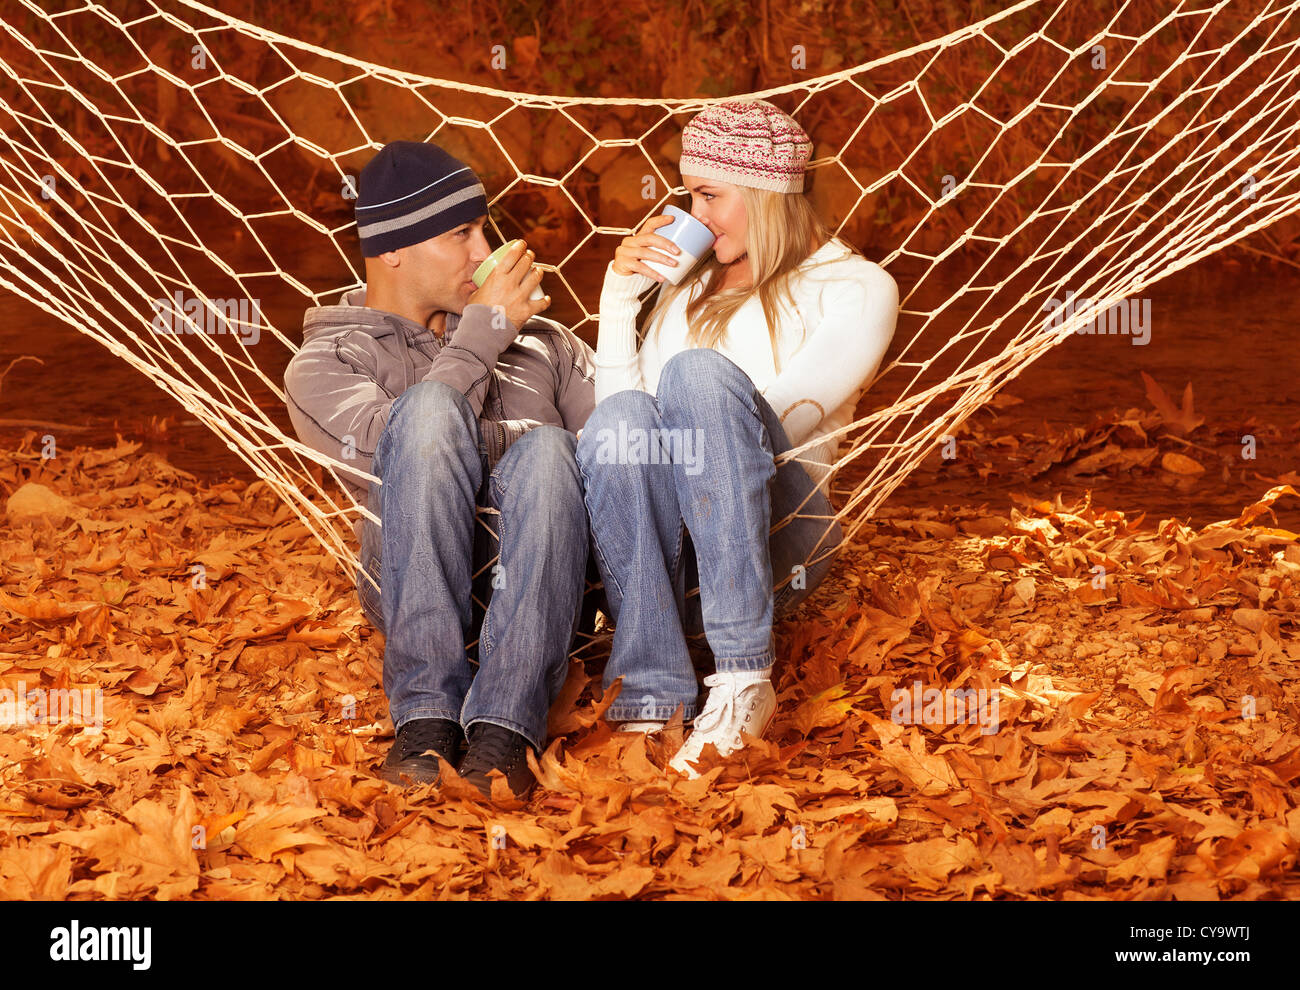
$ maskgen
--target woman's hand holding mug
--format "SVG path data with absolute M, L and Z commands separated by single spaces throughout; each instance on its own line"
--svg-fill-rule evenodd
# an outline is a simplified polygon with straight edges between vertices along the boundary
M 665 276 L 644 264 L 647 259 L 671 267 L 676 264 L 676 256 L 680 254 L 680 248 L 667 238 L 652 232 L 656 229 L 674 223 L 674 217 L 667 215 L 652 216 L 643 224 L 638 232 L 623 239 L 616 251 L 612 270 L 621 275 L 641 274 L 647 275 L 662 283 L 667 280 Z
M 613 271 L 625 275 L 638 273 L 650 276 L 659 282 L 678 285 L 705 255 L 711 250 L 716 238 L 707 225 L 682 209 L 669 204 L 662 216 L 652 217 L 643 225 L 639 233 L 625 239 L 616 251 Z M 661 228 L 666 228 L 663 233 L 654 233 Z

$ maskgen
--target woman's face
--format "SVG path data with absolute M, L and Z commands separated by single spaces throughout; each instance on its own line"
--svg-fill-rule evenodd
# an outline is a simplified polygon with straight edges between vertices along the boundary
M 690 193 L 692 200 L 691 214 L 706 225 L 717 239 L 714 246 L 714 253 L 720 263 L 729 264 L 745 255 L 748 221 L 744 202 L 737 186 L 720 180 L 682 175 L 683 184 Z

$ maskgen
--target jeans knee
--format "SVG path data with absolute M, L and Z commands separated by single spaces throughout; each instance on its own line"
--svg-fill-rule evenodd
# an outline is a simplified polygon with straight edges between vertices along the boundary
M 582 428 L 582 436 L 577 440 L 576 459 L 585 468 L 597 462 L 596 451 L 612 442 L 616 443 L 621 431 L 625 437 L 631 429 L 649 429 L 657 427 L 660 421 L 658 408 L 653 396 L 641 389 L 626 389 L 608 396 L 597 405 Z
M 477 448 L 477 418 L 464 395 L 446 383 L 434 381 L 421 381 L 405 390 L 392 404 L 376 453 L 395 444 L 416 444 L 420 454 L 432 457 L 462 441 Z
M 514 453 L 512 460 L 518 462 L 518 466 L 511 469 L 526 471 L 530 477 L 572 474 L 572 466 L 575 460 L 577 441 L 573 434 L 561 427 L 552 425 L 542 425 L 529 430 L 513 443 L 508 451 Z
M 451 426 L 462 426 L 468 421 L 474 423 L 477 419 L 466 397 L 457 389 L 441 381 L 421 381 L 410 387 L 397 397 L 390 410 L 388 422 L 392 424 L 395 419 L 411 420 L 431 429 L 435 428 L 440 432 Z
M 580 502 L 581 489 L 576 460 L 577 438 L 565 428 L 552 425 L 542 425 L 528 430 L 508 448 L 500 466 L 506 469 L 500 473 L 507 475 L 505 487 L 514 488 L 509 479 L 517 476 L 526 479 L 530 488 L 554 494 L 572 492 Z
M 696 397 L 712 387 L 725 386 L 729 383 L 739 384 L 746 381 L 751 389 L 752 382 L 741 368 L 714 348 L 692 348 L 680 352 L 669 359 L 661 370 L 656 395 L 659 402 L 676 402 Z

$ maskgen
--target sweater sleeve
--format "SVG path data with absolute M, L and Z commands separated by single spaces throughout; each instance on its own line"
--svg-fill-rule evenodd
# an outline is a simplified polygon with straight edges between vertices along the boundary
M 370 474 L 372 457 L 395 397 L 386 392 L 373 376 L 355 364 L 340 352 L 340 341 L 331 341 L 327 347 L 318 342 L 306 345 L 291 359 L 286 369 L 284 383 L 289 417 L 300 442 L 335 460 L 353 465 L 360 471 Z M 345 472 L 345 482 L 363 492 L 368 483 L 363 479 Z
M 501 353 L 507 349 L 517 334 L 517 328 L 505 315 L 484 304 L 469 304 L 464 310 L 453 335 L 453 342 L 442 347 L 422 380 L 444 382 L 463 394 L 469 402 L 476 416 L 481 418 L 492 371 Z
M 597 403 L 609 395 L 627 389 L 646 390 L 641 370 L 641 360 L 652 355 L 638 355 L 635 321 L 639 310 L 638 297 L 656 281 L 642 274 L 622 275 L 615 272 L 612 261 L 607 268 L 601 294 L 598 339 L 594 360 L 595 374 L 594 396 Z
M 822 319 L 807 341 L 799 348 L 763 394 L 779 417 L 791 444 L 798 445 L 807 439 L 828 414 L 849 400 L 856 401 L 879 366 L 894 333 L 898 309 L 898 289 L 891 275 L 873 264 L 861 277 L 829 283 L 823 295 Z

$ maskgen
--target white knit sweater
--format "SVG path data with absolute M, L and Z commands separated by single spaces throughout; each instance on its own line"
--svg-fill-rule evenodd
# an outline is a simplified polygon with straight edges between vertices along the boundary
M 777 341 L 782 370 L 778 376 L 761 304 L 755 295 L 736 313 L 716 349 L 745 371 L 778 415 L 792 446 L 821 437 L 850 423 L 866 382 L 876 373 L 894 332 L 898 308 L 898 288 L 889 274 L 833 238 L 807 258 L 790 281 L 795 311 L 782 298 Z M 639 309 L 638 296 L 655 282 L 648 275 L 620 275 L 609 265 L 601 293 L 598 343 L 595 358 L 595 401 L 627 388 L 655 392 L 663 364 L 686 347 L 685 311 L 688 294 L 697 295 L 702 286 L 680 294 L 669 309 L 648 329 L 638 353 L 635 322 Z M 828 468 L 838 455 L 838 437 L 795 455 L 825 494 L 829 488 Z

